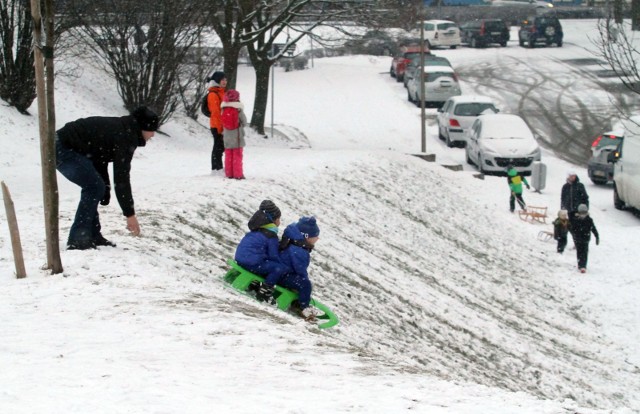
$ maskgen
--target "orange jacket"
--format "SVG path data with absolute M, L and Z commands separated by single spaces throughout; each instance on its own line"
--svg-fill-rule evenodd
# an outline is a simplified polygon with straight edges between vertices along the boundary
M 225 91 L 224 88 L 218 86 L 216 87 L 211 87 L 208 89 L 209 93 L 207 99 L 209 109 L 211 113 L 210 120 L 210 129 L 216 128 L 219 133 L 222 134 L 223 130 L 221 119 L 221 103 L 222 103 Z

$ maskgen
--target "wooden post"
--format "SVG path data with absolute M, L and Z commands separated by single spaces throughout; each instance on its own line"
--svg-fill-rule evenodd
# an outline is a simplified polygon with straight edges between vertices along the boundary
M 20 237 L 14 205 L 7 187 L 2 180 L 1 184 L 3 196 L 7 219 L 11 239 L 17 278 L 25 278 L 26 274 Z

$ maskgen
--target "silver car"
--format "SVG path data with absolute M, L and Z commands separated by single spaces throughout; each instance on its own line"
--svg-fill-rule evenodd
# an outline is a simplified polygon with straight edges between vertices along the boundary
M 499 112 L 491 99 L 485 96 L 475 95 L 462 95 L 449 98 L 442 107 L 438 109 L 437 120 L 439 139 L 446 141 L 448 148 L 458 144 L 465 146 L 467 141 L 466 137 L 469 129 L 477 117 L 484 113 L 495 113 Z
M 425 94 L 424 98 L 421 95 L 421 77 L 420 68 L 416 68 L 412 78 L 407 85 L 408 101 L 420 106 L 423 99 L 426 105 L 434 105 L 439 107 L 449 98 L 453 96 L 461 95 L 461 90 L 456 73 L 450 66 L 424 66 L 424 90 Z

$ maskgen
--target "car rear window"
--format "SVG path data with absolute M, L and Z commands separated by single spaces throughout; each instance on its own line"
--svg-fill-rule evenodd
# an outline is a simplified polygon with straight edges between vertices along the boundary
M 621 138 L 614 135 L 603 134 L 601 139 L 599 139 L 596 145 L 596 148 L 602 148 L 607 146 L 611 146 L 615 147 L 616 146 L 620 143 L 621 139 Z
M 425 73 L 425 77 L 424 78 L 425 82 L 433 82 L 437 79 L 442 78 L 448 78 L 452 80 L 453 80 L 453 74 L 451 73 L 435 72 L 433 73 Z
M 454 115 L 465 116 L 477 116 L 481 114 L 484 110 L 490 109 L 495 112 L 496 109 L 494 105 L 490 103 L 463 103 L 457 105 L 454 110 Z
M 446 23 L 439 23 L 437 26 L 438 30 L 445 30 L 456 27 L 455 23 L 448 22 Z
M 507 28 L 504 22 L 500 21 L 486 21 L 485 24 L 485 29 L 491 31 L 501 31 Z

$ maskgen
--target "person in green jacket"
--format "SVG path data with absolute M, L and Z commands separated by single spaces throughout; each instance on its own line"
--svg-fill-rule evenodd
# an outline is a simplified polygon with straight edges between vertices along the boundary
M 518 172 L 514 167 L 510 167 L 507 172 L 508 183 L 510 190 L 510 212 L 514 213 L 515 207 L 515 201 L 517 200 L 519 205 L 522 210 L 526 210 L 526 204 L 523 199 L 522 194 L 523 191 L 522 186 L 523 182 L 527 189 L 530 189 L 530 186 L 525 177 L 521 176 Z

